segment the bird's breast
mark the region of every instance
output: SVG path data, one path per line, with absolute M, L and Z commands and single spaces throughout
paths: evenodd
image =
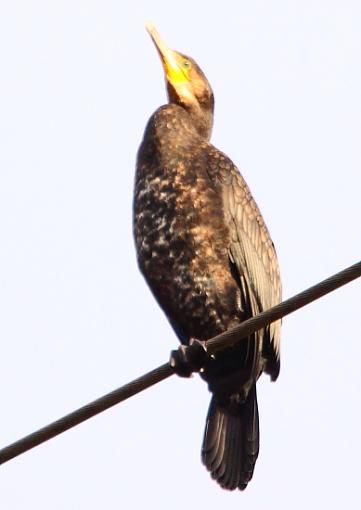
M 190 337 L 206 339 L 226 329 L 239 313 L 237 306 L 239 289 L 231 274 L 228 253 L 230 236 L 224 213 L 221 187 L 209 179 L 206 167 L 206 156 L 201 146 L 196 144 L 187 148 L 177 139 L 173 145 L 162 146 L 158 140 L 145 140 L 139 151 L 134 200 L 134 229 L 139 265 L 154 295 L 182 339 L 186 340 Z

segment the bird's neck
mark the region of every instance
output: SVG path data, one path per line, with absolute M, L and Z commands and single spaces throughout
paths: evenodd
M 206 140 L 209 141 L 211 137 L 213 125 L 213 112 L 207 109 L 203 109 L 199 104 L 179 104 L 187 113 L 190 119 L 191 123 L 199 135 Z
M 192 120 L 192 122 L 199 135 L 209 141 L 211 137 L 213 125 L 213 115 L 211 112 L 203 111 L 200 108 L 197 112 L 192 110 L 188 112 Z

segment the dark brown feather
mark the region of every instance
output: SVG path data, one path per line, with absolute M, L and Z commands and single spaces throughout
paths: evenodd
M 214 479 L 224 488 L 231 490 L 238 488 L 243 490 L 251 479 L 258 455 L 259 447 L 258 408 L 257 403 L 256 388 L 254 384 L 248 395 L 246 402 L 238 408 L 236 413 L 231 414 L 218 405 L 215 396 L 211 401 L 208 413 L 202 449 L 202 460 Z
M 154 113 L 148 123 L 138 155 L 134 200 L 134 232 L 139 266 L 152 292 L 168 318 L 182 343 L 187 344 L 191 338 L 206 340 L 278 303 L 281 298 L 281 286 L 277 259 L 273 244 L 259 210 L 242 176 L 229 158 L 209 143 L 213 112 L 213 97 L 210 87 L 203 74 L 193 61 L 194 87 L 171 91 L 170 100 L 178 103 L 163 106 Z M 202 451 L 202 459 L 207 468 L 222 487 L 232 490 L 236 488 L 244 489 L 252 476 L 259 449 L 259 435 L 256 381 L 264 370 L 274 379 L 278 377 L 280 364 L 280 325 L 279 321 L 231 347 L 217 353 L 214 358 L 209 359 L 201 375 L 206 380 L 213 395 L 209 410 Z M 188 104 L 184 104 L 192 91 L 197 91 Z M 186 57 L 178 54 L 180 61 Z

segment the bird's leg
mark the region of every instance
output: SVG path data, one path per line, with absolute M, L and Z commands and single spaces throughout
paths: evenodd
M 171 367 L 176 374 L 182 377 L 190 377 L 192 373 L 201 371 L 205 364 L 208 357 L 205 345 L 205 342 L 192 338 L 191 338 L 188 345 L 181 344 L 178 349 L 171 351 L 170 360 L 169 362 Z

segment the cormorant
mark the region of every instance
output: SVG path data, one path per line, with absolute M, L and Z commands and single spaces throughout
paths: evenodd
M 170 49 L 165 45 L 153 25 L 148 24 L 147 29 L 158 51 L 164 68 L 169 102 L 157 109 L 148 122 L 138 154 L 134 198 L 134 233 L 139 267 L 156 299 L 166 315 L 182 344 L 187 345 L 193 339 L 204 341 L 279 303 L 281 298 L 281 284 L 276 253 L 265 223 L 245 181 L 232 161 L 210 143 L 213 120 L 214 102 L 212 90 L 204 74 L 193 59 Z M 209 357 L 201 373 L 213 394 L 208 413 L 202 448 L 202 460 L 214 479 L 225 489 L 245 489 L 252 476 L 259 449 L 259 432 L 256 381 L 264 370 L 275 381 L 280 371 L 280 320 L 248 338 Z

